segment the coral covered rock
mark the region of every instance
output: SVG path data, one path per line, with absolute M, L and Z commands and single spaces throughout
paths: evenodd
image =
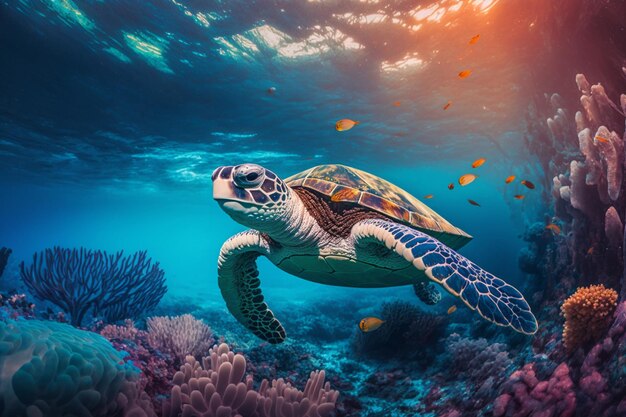
M 254 390 L 251 376 L 244 377 L 246 366 L 246 361 L 243 355 L 232 353 L 226 344 L 212 347 L 208 357 L 203 358 L 202 365 L 192 357 L 187 357 L 187 361 L 176 374 L 170 402 L 165 404 L 163 411 L 163 417 L 193 416 L 216 417 L 242 416 L 247 417 L 285 417 L 297 415 L 304 417 L 329 416 L 335 408 L 338 392 L 330 389 L 329 383 L 324 384 L 325 372 L 312 372 L 304 390 L 300 391 L 281 379 L 272 381 L 263 380 L 258 390 Z
M 149 400 L 140 390 L 137 382 L 139 373 L 136 369 L 124 364 L 121 355 L 102 337 L 97 334 L 76 329 L 66 324 L 32 320 L 19 320 L 0 324 L 0 368 L 2 374 L 0 380 L 0 416 L 102 416 L 123 415 L 136 417 L 155 416 Z
M 213 342 L 211 329 L 201 321 L 196 319 L 191 314 L 186 314 L 175 317 L 152 317 L 147 320 L 148 334 L 148 340 L 151 345 L 162 352 L 167 353 L 182 360 L 188 355 L 199 357 L 207 354 Z
M 617 292 L 602 285 L 592 285 L 592 286 L 580 288 L 562 304 L 561 311 L 565 319 L 563 334 L 563 341 L 564 345 L 568 351 L 572 351 L 584 345 L 589 342 L 597 341 L 607 329 L 610 323 L 611 317 L 615 309 L 617 300 Z

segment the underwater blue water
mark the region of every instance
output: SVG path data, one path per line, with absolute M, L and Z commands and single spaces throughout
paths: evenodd
M 379 175 L 419 197 L 436 194 L 427 204 L 476 238 L 462 253 L 512 282 L 520 280 L 516 262 L 524 212 L 539 204 L 540 188 L 527 201 L 511 201 L 514 191 L 502 182 L 511 173 L 533 172 L 521 145 L 521 134 L 508 124 L 513 117 L 505 106 L 519 106 L 520 99 L 493 92 L 507 87 L 520 94 L 522 81 L 506 76 L 493 83 L 493 72 L 507 57 L 490 55 L 500 40 L 483 35 L 481 48 L 465 47 L 469 31 L 451 28 L 459 44 L 445 47 L 449 39 L 433 39 L 434 22 L 424 23 L 430 46 L 420 34 L 415 49 L 389 34 L 390 51 L 364 29 L 305 29 L 302 24 L 322 18 L 336 20 L 341 7 L 303 3 L 284 5 L 284 11 L 258 3 L 253 14 L 243 3 L 231 2 L 209 6 L 192 3 L 161 2 L 130 5 L 123 2 L 45 3 L 23 1 L 2 5 L 3 69 L 2 143 L 3 181 L 10 197 L 0 205 L 1 230 L 19 259 L 28 259 L 34 251 L 57 245 L 132 251 L 144 249 L 165 268 L 170 294 L 191 292 L 207 300 L 217 298 L 215 258 L 223 241 L 242 228 L 222 213 L 211 199 L 210 172 L 219 165 L 258 162 L 284 177 L 321 163 L 343 163 Z M 308 285 L 262 262 L 263 285 L 278 291 L 308 289 Z M 478 171 L 481 180 L 466 189 L 447 190 L 446 185 L 471 170 L 470 163 L 481 156 L 488 160 Z M 469 3 L 466 12 L 448 12 L 455 26 L 488 18 L 479 2 Z M 362 121 L 353 131 L 335 132 L 333 122 L 346 116 Z M 457 68 L 474 67 L 475 76 L 461 81 L 456 76 Z M 374 6 L 355 5 L 355 17 Z M 505 62 L 510 71 L 519 72 L 518 62 Z M 419 57 L 420 63 L 405 62 L 404 56 Z M 455 103 L 449 111 L 440 108 L 450 99 Z M 481 203 L 481 208 L 468 205 L 468 197 Z M 386 70 L 394 61 L 398 69 Z M 468 61 L 455 65 L 456 58 Z

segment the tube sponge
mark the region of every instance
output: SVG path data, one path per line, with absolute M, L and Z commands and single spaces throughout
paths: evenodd
M 124 364 L 120 355 L 106 339 L 94 333 L 83 331 L 61 323 L 32 320 L 0 322 L 0 416 L 81 416 L 88 417 L 117 415 L 138 417 L 155 416 L 148 399 L 140 396 L 137 384 L 138 370 Z
M 242 416 L 247 417 L 327 417 L 334 410 L 338 392 L 330 389 L 329 382 L 324 383 L 325 376 L 324 371 L 312 372 L 303 392 L 280 379 L 271 382 L 264 378 L 257 392 L 253 389 L 251 376 L 246 377 L 243 383 L 247 360 L 242 355 L 231 352 L 225 343 L 212 348 L 208 357 L 203 358 L 202 365 L 191 356 L 186 357 L 186 362 L 174 376 L 171 402 L 164 405 L 163 417 L 193 416 L 216 417 Z
M 588 343 L 597 341 L 607 329 L 610 323 L 611 317 L 616 307 L 618 295 L 615 290 L 607 288 L 600 284 L 587 287 L 580 287 L 574 294 L 564 301 L 561 307 L 561 311 L 565 319 L 563 334 L 563 342 L 566 349 L 570 352 Z

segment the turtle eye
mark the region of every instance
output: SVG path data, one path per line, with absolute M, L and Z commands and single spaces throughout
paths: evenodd
M 241 165 L 235 168 L 234 179 L 236 185 L 242 188 L 250 188 L 255 187 L 259 185 L 263 182 L 265 174 L 264 175 L 265 170 L 260 166 L 252 164 L 244 164 L 246 165 Z

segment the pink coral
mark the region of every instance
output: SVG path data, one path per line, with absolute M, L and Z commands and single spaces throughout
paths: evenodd
M 226 344 L 212 346 L 208 357 L 204 357 L 201 364 L 189 355 L 185 363 L 175 375 L 170 401 L 163 406 L 163 417 L 176 417 L 180 415 L 187 417 L 195 416 L 216 417 L 242 416 L 249 417 L 286 417 L 296 415 L 306 417 L 328 416 L 335 408 L 338 392 L 330 389 L 329 383 L 324 383 L 325 375 L 324 371 L 312 372 L 304 390 L 300 391 L 281 379 L 270 381 L 263 379 L 257 392 L 253 388 L 252 377 L 248 375 L 242 383 L 247 363 L 243 355 L 233 353 Z
M 536 376 L 533 364 L 528 364 L 513 373 L 505 385 L 505 391 L 494 401 L 493 417 L 516 417 L 520 416 L 531 417 L 572 417 L 576 410 L 576 396 L 574 390 L 574 386 L 569 373 L 569 366 L 565 363 L 561 363 L 554 371 L 550 378 L 545 381 L 539 381 Z
M 152 317 L 147 320 L 148 334 L 148 341 L 153 347 L 180 359 L 182 362 L 187 355 L 199 357 L 207 353 L 213 342 L 212 333 L 211 329 L 201 321 L 196 319 L 191 314 L 186 314 L 175 317 Z

